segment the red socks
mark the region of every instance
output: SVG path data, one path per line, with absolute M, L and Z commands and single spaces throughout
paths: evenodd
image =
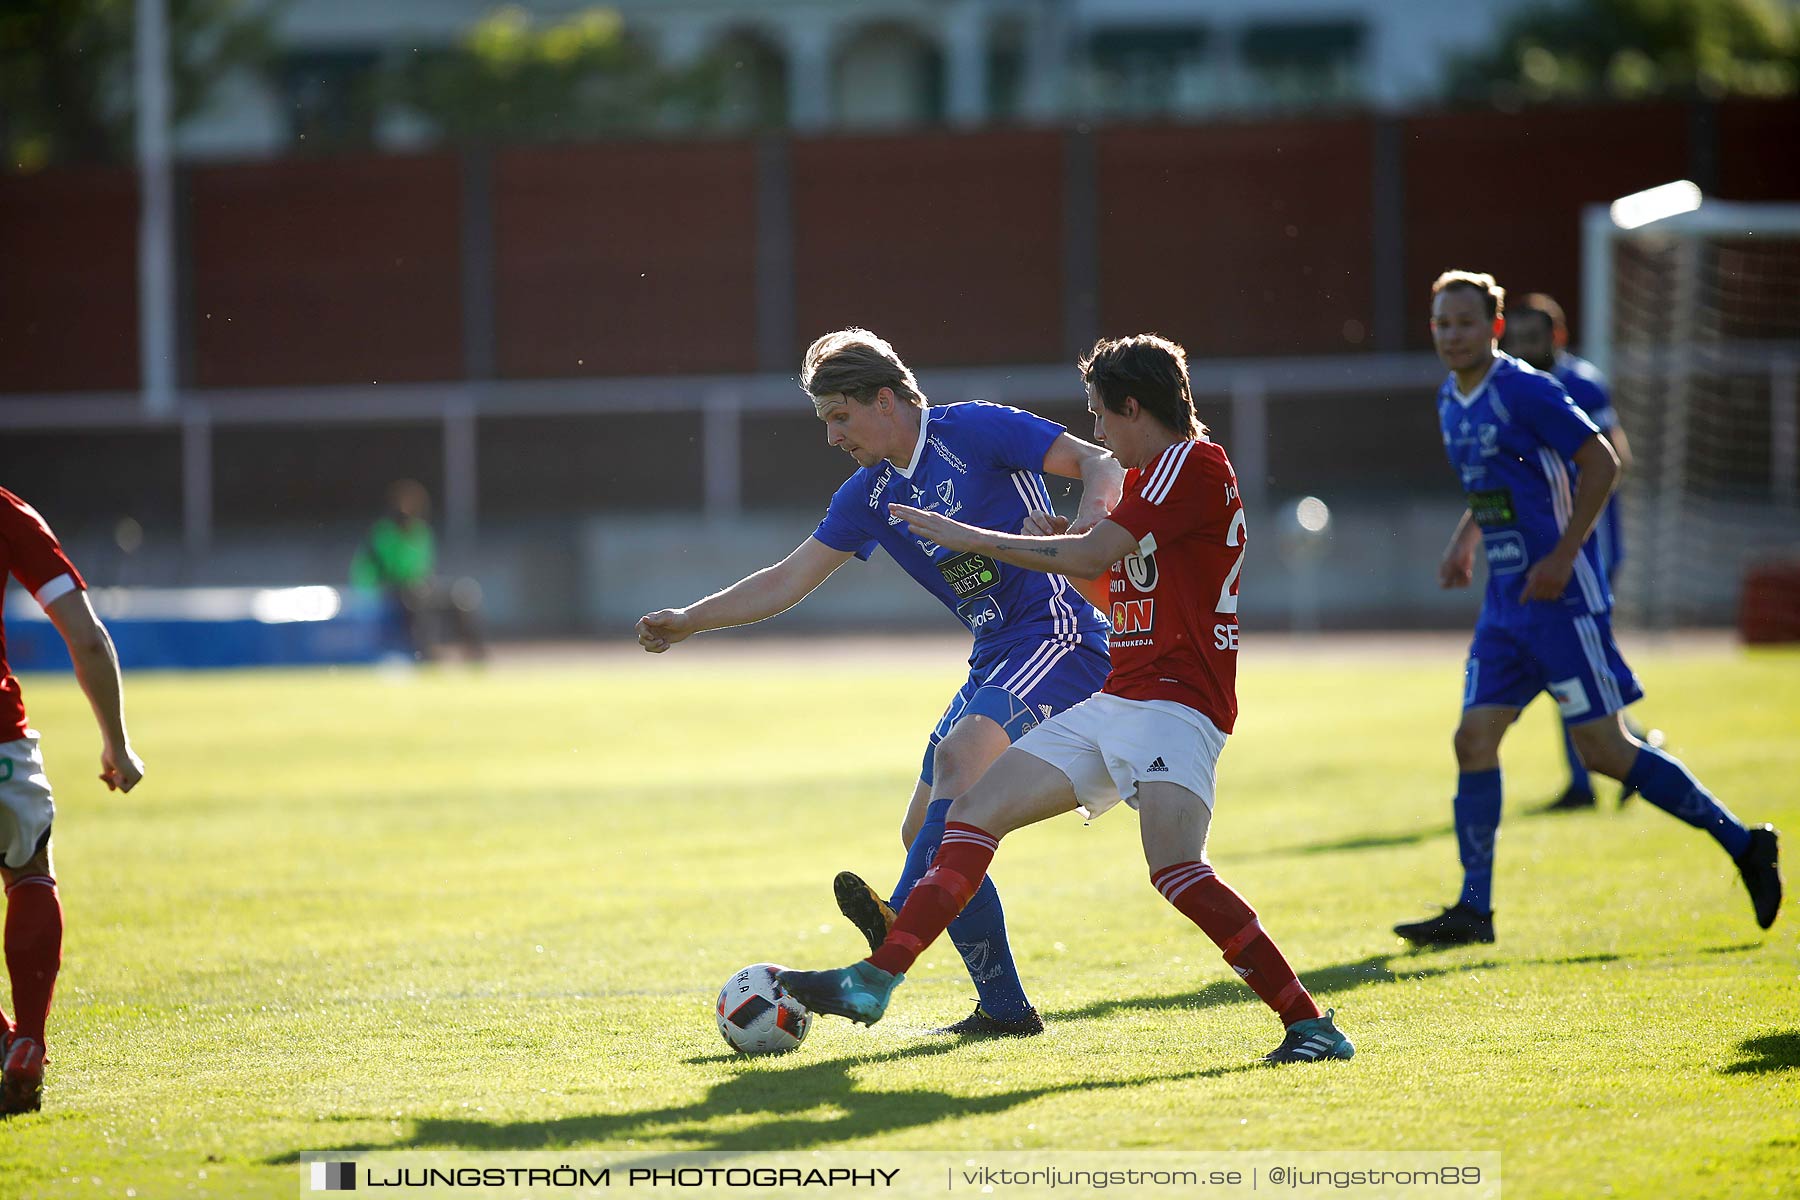
M 1152 882 L 1170 903 L 1202 929 L 1222 950 L 1224 959 L 1286 1025 L 1323 1015 L 1271 938 L 1264 932 L 1253 909 L 1215 874 L 1210 864 L 1186 861 L 1152 873 Z
M 909 893 L 884 944 L 866 960 L 891 975 L 908 971 L 927 946 L 940 935 L 968 903 L 980 885 L 997 849 L 997 839 L 977 826 L 949 820 L 931 867 Z
M 44 1045 L 46 1022 L 61 961 L 63 917 L 54 879 L 46 875 L 19 876 L 6 890 L 7 902 L 4 930 L 4 952 L 11 983 L 16 1019 L 16 1035 Z

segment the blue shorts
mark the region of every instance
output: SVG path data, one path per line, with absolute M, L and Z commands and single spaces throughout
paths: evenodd
M 998 652 L 974 657 L 967 681 L 950 702 L 930 736 L 922 763 L 921 780 L 929 786 L 934 782 L 934 758 L 936 748 L 960 719 L 971 714 L 985 716 L 1002 726 L 1013 742 L 1040 722 L 1098 693 L 1111 667 L 1106 650 L 1062 641 L 1021 642 Z
M 1609 617 L 1552 611 L 1515 625 L 1478 624 L 1465 670 L 1464 708 L 1487 706 L 1522 708 L 1543 690 L 1554 697 L 1567 724 L 1579 724 L 1617 713 L 1644 695 L 1635 675 L 1622 657 L 1611 633 Z

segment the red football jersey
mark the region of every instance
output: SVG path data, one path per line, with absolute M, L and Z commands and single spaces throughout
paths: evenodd
M 85 582 L 63 551 L 57 539 L 41 516 L 26 502 L 4 489 L 0 489 L 0 592 L 4 589 L 8 575 L 17 579 L 45 606 L 68 592 L 85 587 Z M 5 657 L 4 624 L 0 619 L 0 743 L 25 737 L 27 722 L 19 684 L 11 672 Z
M 1206 715 L 1222 732 L 1231 733 L 1237 711 L 1235 680 L 1239 641 L 1238 588 L 1245 546 L 1245 520 L 1235 473 L 1222 448 L 1204 440 L 1176 442 L 1146 467 L 1127 472 L 1123 499 L 1107 518 L 1138 538 L 1140 549 L 1112 566 L 1109 577 L 1112 667 L 1103 691 L 1133 700 L 1174 700 Z

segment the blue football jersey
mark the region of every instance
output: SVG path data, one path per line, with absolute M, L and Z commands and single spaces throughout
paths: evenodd
M 1065 430 L 1061 425 L 1011 407 L 976 401 L 928 408 L 922 415 L 920 438 L 907 467 L 887 461 L 857 471 L 838 489 L 813 536 L 823 544 L 866 560 L 879 545 L 917 582 L 938 598 L 975 635 L 977 652 L 1023 640 L 1079 642 L 1104 651 L 1108 627 L 1106 619 L 1063 577 L 1012 566 L 980 554 L 954 552 L 912 534 L 904 521 L 889 514 L 888 505 L 896 502 L 936 511 L 971 525 L 1004 532 L 1019 532 L 1028 514 L 1052 511 L 1041 470 L 1048 449 Z
M 1506 623 L 1526 616 L 1528 607 L 1518 601 L 1527 569 L 1553 549 L 1571 517 L 1575 451 L 1598 431 L 1593 421 L 1575 405 L 1556 380 L 1501 352 L 1472 396 L 1462 395 L 1452 374 L 1441 387 L 1438 399 L 1441 430 L 1449 462 L 1459 473 L 1473 519 L 1480 525 L 1489 574 L 1481 621 Z M 1560 603 L 1577 613 L 1597 615 L 1609 612 L 1612 602 L 1604 568 L 1591 536 L 1577 557 L 1574 572 Z
M 1620 424 L 1604 377 L 1593 364 L 1575 355 L 1566 352 L 1558 354 L 1551 372 L 1578 407 L 1582 409 L 1604 434 Z M 1625 558 L 1621 516 L 1616 495 L 1608 501 L 1591 535 L 1597 544 L 1600 559 L 1610 579 Z

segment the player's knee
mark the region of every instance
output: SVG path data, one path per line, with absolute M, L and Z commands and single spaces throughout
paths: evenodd
M 25 863 L 17 867 L 0 866 L 0 878 L 9 888 L 16 880 L 36 876 L 52 876 L 53 872 L 49 849 L 47 845 L 40 847 Z
M 1622 781 L 1635 762 L 1639 747 L 1620 727 L 1616 718 L 1608 718 L 1570 727 L 1571 736 L 1583 761 L 1590 769 Z
M 1498 754 L 1498 739 L 1487 730 L 1479 726 L 1466 722 L 1459 725 L 1453 736 L 1453 748 L 1459 765 L 1466 769 L 1478 769 Z

